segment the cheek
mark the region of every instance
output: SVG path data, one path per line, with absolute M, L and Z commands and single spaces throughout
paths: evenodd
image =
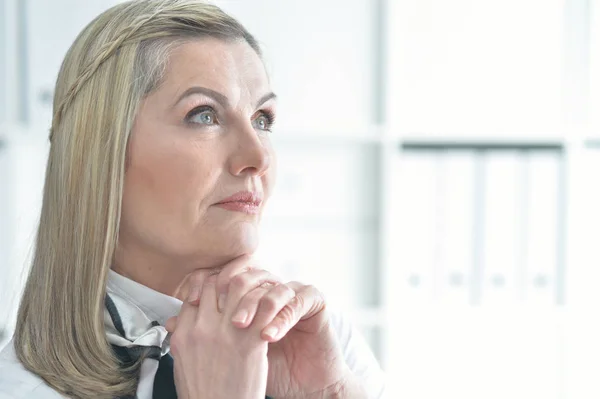
M 172 143 L 151 147 L 147 144 L 143 147 L 132 148 L 131 160 L 126 175 L 126 182 L 124 194 L 124 207 L 132 217 L 138 219 L 135 224 L 142 224 L 149 228 L 153 229 L 158 227 L 168 229 L 173 234 L 182 233 L 189 228 L 188 224 L 198 219 L 202 203 L 211 191 L 212 184 L 215 169 L 210 158 L 210 153 L 197 146 Z

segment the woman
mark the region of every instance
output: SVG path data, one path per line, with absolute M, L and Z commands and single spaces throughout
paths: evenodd
M 274 183 L 275 157 L 269 139 L 276 107 L 256 40 L 236 21 L 214 6 L 191 0 L 129 1 L 104 12 L 86 27 L 67 53 L 57 80 L 42 210 L 33 263 L 19 310 L 15 337 L 0 359 L 0 398 L 110 398 L 117 397 L 160 398 L 262 398 L 381 397 L 381 372 L 364 343 L 341 318 L 328 312 L 322 295 L 313 287 L 294 282 L 284 283 L 251 260 L 257 245 L 259 220 Z

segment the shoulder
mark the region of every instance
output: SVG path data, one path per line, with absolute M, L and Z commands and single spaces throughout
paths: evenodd
M 17 358 L 14 349 L 12 339 L 0 352 L 0 399 L 60 399 L 64 397 L 51 388 L 38 376 L 24 368 Z
M 346 363 L 355 376 L 360 379 L 369 393 L 369 398 L 379 399 L 385 397 L 385 375 L 381 367 L 375 357 L 371 349 L 362 335 L 352 323 L 349 318 L 339 311 L 334 309 L 329 311 L 330 322 L 336 334 L 339 343 L 343 352 Z

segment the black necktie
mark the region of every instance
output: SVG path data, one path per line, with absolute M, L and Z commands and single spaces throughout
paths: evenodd
M 173 359 L 171 355 L 168 353 L 161 357 L 156 375 L 155 376 L 153 387 L 153 399 L 177 399 L 176 387 L 174 382 Z
M 173 376 L 173 360 L 170 354 L 168 353 L 160 358 L 158 370 L 155 375 L 153 386 L 153 399 L 177 399 L 176 389 Z M 156 357 L 160 356 L 160 352 L 153 351 L 147 352 L 148 348 L 140 347 L 120 347 L 112 344 L 112 349 L 120 361 L 121 365 L 125 367 L 129 366 L 135 363 L 145 351 L 146 356 Z M 121 399 L 135 399 L 131 396 L 118 398 Z

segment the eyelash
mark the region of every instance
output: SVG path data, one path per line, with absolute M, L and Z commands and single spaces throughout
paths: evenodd
M 274 124 L 275 122 L 275 116 L 274 112 L 268 109 L 264 109 L 266 110 L 261 110 L 260 113 L 266 118 L 268 122 L 268 127 L 264 130 L 271 132 Z
M 191 111 L 190 110 L 187 114 L 184 119 L 186 123 L 190 124 L 191 125 L 195 125 L 198 123 L 192 122 L 192 118 L 199 114 L 203 112 L 210 111 L 216 116 L 216 112 L 215 111 L 212 107 L 204 105 L 193 108 Z
M 192 125 L 196 125 L 198 123 L 192 122 L 192 118 L 201 113 L 207 111 L 211 111 L 215 117 L 215 122 L 219 123 L 216 117 L 216 111 L 210 106 L 203 105 L 197 107 L 193 109 L 186 115 L 184 119 L 188 124 Z M 258 112 L 261 114 L 257 117 L 263 116 L 267 119 L 268 125 L 265 130 L 271 132 L 275 121 L 275 116 L 274 112 L 268 109 L 264 109 Z

